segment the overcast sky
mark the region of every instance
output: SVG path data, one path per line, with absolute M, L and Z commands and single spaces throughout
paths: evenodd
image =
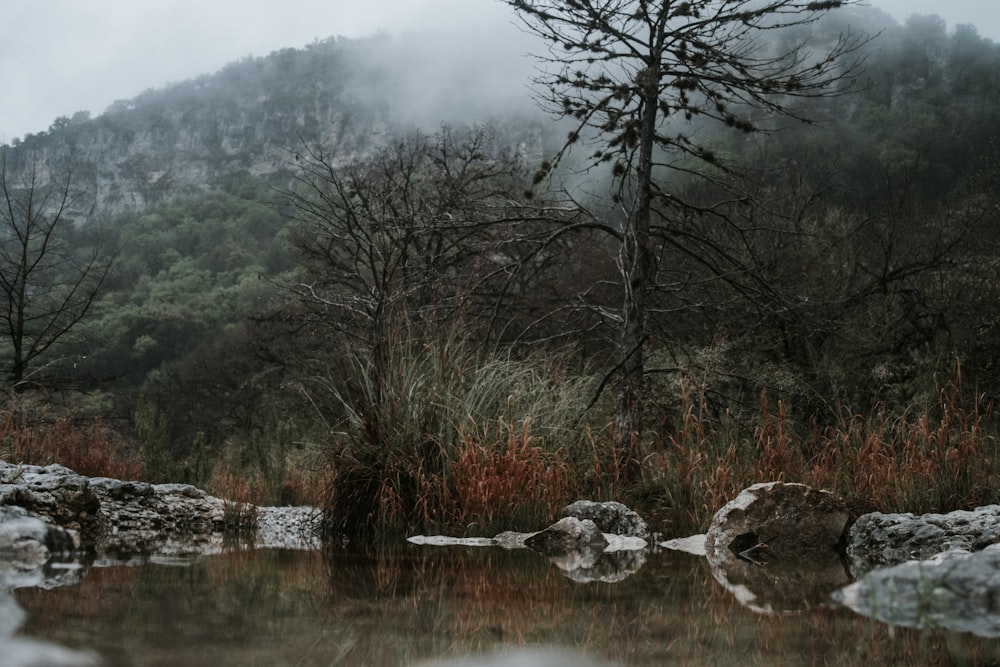
M 248 55 L 263 56 L 279 48 L 298 47 L 334 35 L 357 37 L 386 32 L 435 30 L 439 40 L 456 39 L 455 54 L 461 57 L 462 48 L 503 48 L 502 44 L 514 44 L 511 51 L 525 53 L 524 36 L 513 26 L 513 14 L 497 0 L 3 0 L 4 37 L 0 42 L 0 144 L 30 132 L 45 131 L 55 118 L 86 109 L 96 116 L 116 100 L 132 98 L 145 90 L 217 71 L 226 64 Z M 913 13 L 939 14 L 951 25 L 973 23 L 982 35 L 1000 42 L 1000 0 L 868 0 L 901 20 Z

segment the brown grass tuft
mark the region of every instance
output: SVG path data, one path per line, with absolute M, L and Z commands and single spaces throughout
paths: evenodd
M 31 421 L 21 412 L 11 409 L 0 410 L 0 458 L 14 462 L 36 465 L 60 464 L 82 475 L 97 477 L 110 477 L 127 480 L 143 480 L 143 468 L 140 456 L 132 446 L 99 418 L 79 422 L 69 417 L 60 417 L 51 422 L 43 418 Z
M 549 451 L 537 445 L 530 431 L 530 422 L 526 419 L 519 431 L 511 426 L 497 428 L 497 433 L 463 434 L 462 444 L 448 472 L 455 492 L 451 519 L 458 525 L 510 526 L 509 521 L 514 516 L 525 522 L 537 517 L 554 518 L 561 508 L 574 500 L 578 490 L 575 473 L 559 451 Z

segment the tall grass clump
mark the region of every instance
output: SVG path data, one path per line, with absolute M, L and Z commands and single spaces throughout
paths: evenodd
M 849 499 L 859 511 L 915 512 L 944 512 L 998 502 L 1000 498 L 1000 449 L 996 425 L 992 423 L 992 405 L 976 394 L 963 390 L 960 369 L 956 369 L 953 379 L 937 389 L 934 402 L 920 410 L 912 408 L 897 416 L 877 409 L 864 416 L 843 410 L 839 423 L 814 434 L 812 447 L 817 453 L 812 459 L 804 479 L 813 485 L 834 488 Z
M 364 354 L 352 354 L 340 370 L 331 368 L 313 378 L 305 389 L 320 411 L 326 396 L 336 408 L 328 418 L 330 434 L 325 446 L 333 474 L 326 509 L 329 532 L 349 534 L 435 528 L 470 531 L 498 523 L 502 509 L 517 504 L 521 516 L 547 516 L 553 505 L 571 499 L 576 492 L 575 479 L 569 470 L 580 446 L 578 421 L 594 385 L 589 377 L 569 374 L 567 361 L 557 355 L 518 358 L 506 353 L 489 353 L 473 350 L 459 338 L 423 342 L 409 338 L 392 347 L 379 369 Z
M 660 519 L 661 528 L 669 533 L 682 534 L 705 531 L 715 512 L 750 484 L 771 481 L 799 482 L 834 491 L 845 497 L 855 514 L 872 511 L 928 513 L 964 509 L 1000 501 L 1000 448 L 990 406 L 980 396 L 964 392 L 958 368 L 952 380 L 937 388 L 933 403 L 894 414 L 877 405 L 865 414 L 842 408 L 837 422 L 825 427 L 792 416 L 792 407 L 785 401 L 773 401 L 763 392 L 753 419 L 735 419 L 730 413 L 711 411 L 702 388 L 682 387 L 681 415 L 673 428 L 662 431 L 650 446 L 642 465 L 643 481 L 630 491 L 638 506 Z
M 141 457 L 133 445 L 98 417 L 80 418 L 53 410 L 45 403 L 24 395 L 10 395 L 0 408 L 0 459 L 15 463 L 34 465 L 60 464 L 82 475 L 100 477 L 111 477 L 128 480 L 144 480 L 144 470 Z

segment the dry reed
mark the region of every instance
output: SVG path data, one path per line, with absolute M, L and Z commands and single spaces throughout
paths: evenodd
M 898 512 L 943 512 L 997 502 L 1000 483 L 997 440 L 990 425 L 992 410 L 979 395 L 970 397 L 962 391 L 960 372 L 952 381 L 938 389 L 935 404 L 894 416 L 878 409 L 864 416 L 844 410 L 838 423 L 826 428 L 812 427 L 803 433 L 786 403 L 779 401 L 773 411 L 767 393 L 763 394 L 755 424 L 740 424 L 727 414 L 717 417 L 708 412 L 703 398 L 685 393 L 682 414 L 676 428 L 659 436 L 644 461 L 644 487 L 638 495 L 667 505 L 665 532 L 679 534 L 704 530 L 715 511 L 745 487 L 761 481 L 799 482 L 835 491 L 846 497 L 855 513 L 871 511 Z
M 60 464 L 82 475 L 97 477 L 110 477 L 127 480 L 143 480 L 143 468 L 140 456 L 130 443 L 99 418 L 77 421 L 68 416 L 48 420 L 44 412 L 31 418 L 20 410 L 9 407 L 0 411 L 0 459 L 31 465 Z

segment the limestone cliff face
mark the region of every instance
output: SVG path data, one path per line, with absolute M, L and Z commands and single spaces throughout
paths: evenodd
M 281 109 L 295 100 L 276 104 L 272 96 L 256 96 L 252 99 L 229 97 L 223 105 L 220 95 L 185 96 L 191 84 L 149 94 L 91 120 L 73 123 L 41 135 L 30 136 L 9 151 L 14 173 L 22 172 L 34 158 L 44 178 L 71 171 L 74 189 L 86 191 L 77 214 L 117 213 L 129 210 L 141 210 L 167 197 L 221 189 L 235 176 L 242 174 L 278 179 L 286 178 L 296 147 L 305 143 L 338 146 L 346 159 L 374 143 L 384 131 L 385 122 L 370 114 L 362 114 L 336 98 L 332 89 L 328 99 L 314 101 L 310 108 Z
M 295 151 L 305 144 L 320 146 L 347 162 L 391 137 L 415 128 L 433 132 L 443 124 L 475 123 L 502 117 L 513 143 L 533 143 L 532 151 L 541 154 L 537 122 L 524 123 L 510 108 L 498 108 L 501 95 L 484 79 L 479 92 L 464 78 L 459 96 L 454 78 L 446 72 L 414 71 L 409 44 L 384 36 L 365 40 L 329 39 L 302 49 L 285 49 L 261 58 L 247 58 L 226 67 L 220 72 L 144 93 L 132 99 L 119 101 L 93 120 L 85 112 L 56 120 L 50 130 L 18 140 L 8 149 L 8 167 L 18 174 L 34 159 L 43 174 L 59 175 L 71 170 L 75 188 L 86 191 L 76 213 L 81 216 L 139 210 L 171 196 L 220 189 L 243 173 L 287 184 Z M 534 107 L 522 88 L 519 105 L 525 109 Z M 470 66 L 456 57 L 456 66 Z M 468 99 L 479 99 L 478 105 L 468 105 Z

